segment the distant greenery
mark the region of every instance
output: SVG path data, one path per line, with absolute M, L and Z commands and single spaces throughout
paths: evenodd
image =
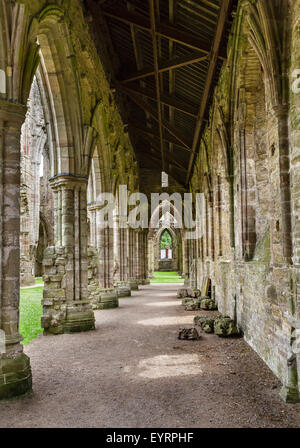
M 35 284 L 39 284 L 43 283 L 43 278 L 41 277 L 35 277 Z
M 20 332 L 24 338 L 22 344 L 27 345 L 40 334 L 43 332 L 41 327 L 42 305 L 43 287 L 35 287 L 37 288 L 25 289 L 20 289 Z
M 149 280 L 152 283 L 184 283 L 184 280 L 179 276 L 177 272 L 154 272 L 154 278 Z
M 168 230 L 164 231 L 161 237 L 161 250 L 167 249 L 165 248 L 167 247 L 172 248 L 172 238 L 169 232 L 167 231 Z

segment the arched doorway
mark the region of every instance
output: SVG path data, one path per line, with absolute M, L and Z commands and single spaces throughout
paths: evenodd
M 161 235 L 160 240 L 160 259 L 163 260 L 172 260 L 173 256 L 172 249 L 173 251 L 173 240 L 171 235 L 169 231 L 165 230 Z

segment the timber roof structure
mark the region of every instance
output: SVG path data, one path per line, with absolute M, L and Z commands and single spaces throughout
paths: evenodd
M 217 83 L 220 71 L 226 56 L 228 38 L 232 25 L 232 14 L 236 5 L 236 0 L 86 0 L 86 6 L 92 18 L 94 34 L 98 41 L 105 44 L 107 56 L 110 60 L 110 73 L 112 86 L 122 98 L 130 136 L 141 171 L 166 171 L 179 185 L 186 186 L 190 178 L 211 103 L 213 90 Z

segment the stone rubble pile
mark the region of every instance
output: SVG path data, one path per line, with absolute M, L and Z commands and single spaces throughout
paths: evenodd
M 235 321 L 228 316 L 219 315 L 215 317 L 203 316 L 198 315 L 194 317 L 194 325 L 199 328 L 206 333 L 214 333 L 219 336 L 222 337 L 234 336 L 239 334 L 239 331 L 236 325 Z

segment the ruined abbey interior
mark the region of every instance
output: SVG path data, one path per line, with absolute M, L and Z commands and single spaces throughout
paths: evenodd
M 300 220 L 300 0 L 0 0 L 0 426 L 65 426 L 153 426 L 163 424 L 171 426 L 300 426 Z M 43 333 L 26 347 L 20 332 L 20 288 L 32 288 L 37 277 L 43 279 L 41 326 Z M 202 420 L 194 406 L 191 420 L 174 405 L 177 400 L 191 401 L 190 384 L 199 407 L 208 392 L 212 408 L 225 406 L 224 415 Z M 177 273 L 182 285 L 154 283 L 155 274 Z M 239 407 L 249 406 L 252 399 L 264 412 L 253 411 L 253 419 L 244 420 Z M 199 315 L 206 319 L 206 334 L 193 325 Z M 218 316 L 230 322 L 218 339 Z M 194 236 L 186 218 L 189 198 L 191 217 L 196 229 Z M 85 420 L 84 406 L 98 421 Z M 59 403 L 63 410 L 56 420 L 54 403 Z M 262 381 L 267 385 L 258 392 L 256 388 Z M 80 417 L 73 415 L 70 408 L 76 407 Z M 229 409 L 231 398 L 238 406 Z M 161 199 L 153 207 L 153 196 Z M 135 393 L 141 406 L 134 405 Z M 273 414 L 273 422 L 263 420 Z M 103 216 L 112 218 L 109 226 Z M 253 370 L 244 378 L 249 365 Z

